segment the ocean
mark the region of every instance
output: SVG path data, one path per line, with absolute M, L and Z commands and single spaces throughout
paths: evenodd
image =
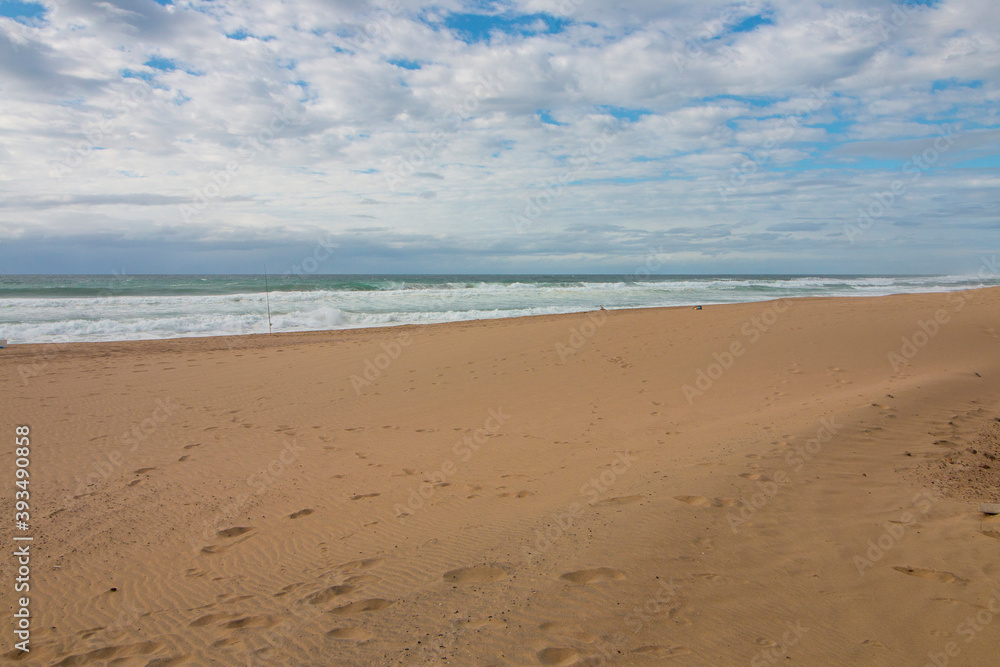
M 32 343 L 114 341 L 267 333 L 269 303 L 272 332 L 324 330 L 487 319 L 590 311 L 602 306 L 610 310 L 646 307 L 706 305 L 814 296 L 870 296 L 903 293 L 936 292 L 1000 285 L 1000 275 L 985 276 L 934 276 L 680 275 L 658 276 L 614 275 L 270 275 L 266 294 L 263 275 L 34 275 L 0 276 L 0 336 L 11 344 Z

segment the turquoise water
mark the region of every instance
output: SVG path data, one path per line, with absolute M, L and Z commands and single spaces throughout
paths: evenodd
M 859 276 L 697 275 L 646 276 L 632 275 L 437 275 L 364 275 L 268 276 L 266 295 L 264 275 L 92 275 L 0 276 L 0 337 L 16 343 L 132 340 L 268 332 L 267 308 L 270 303 L 272 331 L 305 331 L 496 318 L 589 311 L 603 306 L 609 309 L 743 302 L 810 296 L 856 296 L 943 291 L 1000 285 L 1000 276 Z

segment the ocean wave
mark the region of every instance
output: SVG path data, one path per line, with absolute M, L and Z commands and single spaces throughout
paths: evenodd
M 11 297 L 9 291 L 0 290 L 0 337 L 16 343 L 126 340 L 266 332 L 269 305 L 273 331 L 303 331 L 442 322 L 578 312 L 604 307 L 611 309 L 716 304 L 811 296 L 860 296 L 923 292 L 939 292 L 1000 284 L 1000 279 L 975 276 L 731 276 L 653 277 L 641 280 L 628 276 L 547 278 L 538 276 L 498 277 L 494 280 L 449 276 L 429 278 L 407 277 L 363 277 L 342 280 L 333 288 L 276 290 L 269 294 L 251 289 L 233 293 L 189 294 L 113 294 L 81 296 Z M 163 288 L 184 282 L 175 277 L 145 278 L 146 283 Z M 247 285 L 232 277 L 222 277 L 208 291 Z M 54 285 L 57 292 L 65 288 L 67 280 Z

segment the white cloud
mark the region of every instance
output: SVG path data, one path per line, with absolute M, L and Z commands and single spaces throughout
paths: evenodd
M 468 11 L 457 0 L 422 6 L 372 2 L 185 0 L 164 8 L 148 0 L 50 0 L 43 20 L 0 19 L 0 176 L 4 193 L 0 229 L 0 271 L 46 271 L 44 243 L 72 244 L 73 238 L 137 238 L 155 249 L 157 230 L 185 230 L 185 253 L 195 247 L 229 267 L 240 237 L 260 250 L 305 242 L 325 232 L 352 234 L 361 220 L 382 229 L 354 250 L 371 253 L 370 271 L 379 271 L 377 243 L 394 244 L 394 270 L 436 270 L 434 244 L 451 253 L 452 270 L 488 270 L 492 267 L 568 270 L 582 247 L 598 266 L 623 265 L 659 232 L 677 245 L 676 227 L 693 230 L 675 250 L 689 262 L 700 253 L 705 271 L 725 271 L 728 256 L 763 270 L 800 267 L 803 256 L 816 258 L 828 272 L 896 252 L 899 266 L 925 267 L 935 261 L 935 238 L 972 255 L 984 249 L 981 229 L 997 206 L 997 110 L 1000 39 L 991 28 L 995 8 L 989 0 L 942 0 L 931 7 L 851 1 L 831 9 L 814 2 L 607 3 L 596 0 L 527 0 L 507 4 L 506 16 L 546 13 L 572 21 L 564 30 L 547 35 L 542 18 L 525 19 L 533 34 L 497 34 L 491 42 L 465 43 L 443 25 L 451 11 Z M 838 230 L 877 189 L 900 177 L 902 164 L 943 126 L 953 127 L 957 139 L 898 200 L 876 231 L 852 245 L 842 238 L 818 240 L 812 229 Z M 574 225 L 610 224 L 632 232 L 594 238 Z M 96 254 L 89 271 L 106 272 L 111 250 Z M 756 14 L 765 17 L 754 29 L 734 33 L 733 28 Z M 532 211 L 530 227 L 519 233 L 511 220 Z M 644 114 L 623 124 L 612 115 Z M 418 69 L 399 67 L 389 60 L 416 62 Z M 541 109 L 561 124 L 542 122 Z

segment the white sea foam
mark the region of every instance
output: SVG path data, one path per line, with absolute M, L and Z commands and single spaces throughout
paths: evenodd
M 610 309 L 742 302 L 802 296 L 841 296 L 943 291 L 1000 284 L 997 278 L 983 279 L 970 276 L 900 277 L 783 277 L 768 276 L 652 278 L 640 281 L 621 276 L 609 276 L 607 281 L 563 279 L 501 281 L 467 280 L 457 277 L 436 281 L 384 278 L 364 283 L 381 289 L 337 288 L 270 292 L 269 299 L 262 293 L 171 295 L 131 295 L 116 292 L 105 296 L 0 298 L 0 337 L 15 343 L 131 340 L 178 337 L 262 333 L 267 331 L 266 301 L 270 302 L 272 331 L 304 331 L 443 322 L 590 311 L 602 306 Z

